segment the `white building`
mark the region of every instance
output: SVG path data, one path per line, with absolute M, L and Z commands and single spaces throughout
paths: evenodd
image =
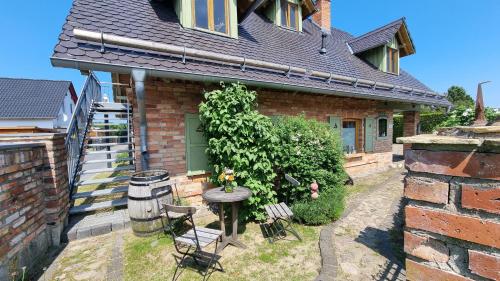
M 3 131 L 22 131 L 28 129 L 62 129 L 67 127 L 70 121 L 77 100 L 77 96 L 74 87 L 70 81 L 61 81 L 11 78 L 0 78 L 0 133 Z

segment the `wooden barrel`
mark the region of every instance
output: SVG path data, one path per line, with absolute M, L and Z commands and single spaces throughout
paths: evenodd
M 149 236 L 162 231 L 163 227 L 167 223 L 166 218 L 160 217 L 159 207 L 165 203 L 172 204 L 173 200 L 172 192 L 172 188 L 169 181 L 170 177 L 168 172 L 164 170 L 151 170 L 134 173 L 131 177 L 128 192 L 128 210 L 131 222 L 132 229 L 135 235 L 140 236 Z

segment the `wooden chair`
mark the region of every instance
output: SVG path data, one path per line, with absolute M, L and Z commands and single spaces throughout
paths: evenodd
M 269 229 L 267 235 L 269 238 L 269 242 L 272 243 L 282 237 L 285 237 L 287 231 L 291 233 L 299 239 L 299 241 L 303 241 L 299 235 L 296 230 L 292 227 L 292 223 L 293 213 L 289 207 L 284 203 L 282 202 L 277 204 L 273 204 L 265 206 L 265 209 L 269 219 L 272 221 L 269 225 L 269 227 L 264 229 Z M 289 175 L 285 173 L 285 179 L 295 186 L 301 184 L 295 179 Z
M 166 204 L 164 204 L 164 210 L 165 210 L 168 223 L 168 229 L 174 241 L 174 246 L 177 252 L 183 256 L 177 262 L 177 257 L 175 256 L 177 265 L 172 280 L 176 280 L 178 278 L 177 274 L 179 267 L 184 267 L 184 263 L 187 256 L 190 256 L 198 266 L 205 263 L 206 269 L 201 273 L 204 281 L 216 270 L 223 271 L 222 265 L 217 261 L 222 257 L 217 254 L 217 248 L 219 241 L 222 241 L 222 231 L 214 229 L 200 227 L 196 227 L 192 216 L 196 211 L 196 207 L 184 206 L 177 206 Z M 181 234 L 179 230 L 174 225 L 174 223 L 185 223 L 185 222 L 189 223 L 191 227 L 188 231 Z M 214 243 L 215 241 L 215 245 L 213 253 L 203 251 L 204 248 Z M 175 218 L 171 218 L 170 214 L 175 214 Z M 177 216 L 182 213 L 181 217 Z M 216 268 L 218 264 L 220 268 Z

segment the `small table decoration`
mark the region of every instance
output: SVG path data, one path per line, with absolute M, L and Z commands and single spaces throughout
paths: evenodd
M 235 187 L 237 187 L 237 183 L 234 181 L 235 177 L 235 174 L 233 170 L 226 168 L 225 168 L 223 172 L 220 174 L 218 178 L 219 180 L 223 185 L 224 189 L 226 193 L 230 193 L 233 192 Z

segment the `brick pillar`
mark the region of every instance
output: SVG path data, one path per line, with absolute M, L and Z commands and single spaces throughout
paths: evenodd
M 416 111 L 407 111 L 403 112 L 403 136 L 406 137 L 417 135 L 417 131 L 418 125 L 420 121 L 420 113 Z M 409 144 L 404 144 L 404 152 L 412 146 Z
M 331 31 L 331 0 L 318 0 L 316 3 L 316 7 L 318 11 L 312 15 L 312 19 L 321 27 L 324 32 L 330 33 Z
M 500 205 L 498 201 L 500 196 L 500 134 L 500 126 L 488 130 L 488 140 L 472 145 L 472 130 L 456 133 L 459 129 L 451 130 L 453 134 L 463 136 L 444 139 L 440 136 L 421 135 L 410 139 L 401 139 L 412 145 L 418 145 L 418 149 L 409 149 L 405 154 L 405 161 L 408 173 L 405 179 L 404 195 L 408 200 L 408 204 L 405 208 L 405 220 L 404 249 L 407 254 L 406 263 L 407 278 L 412 281 L 445 280 L 469 281 L 474 280 L 500 280 Z M 483 140 L 485 135 L 478 138 Z

